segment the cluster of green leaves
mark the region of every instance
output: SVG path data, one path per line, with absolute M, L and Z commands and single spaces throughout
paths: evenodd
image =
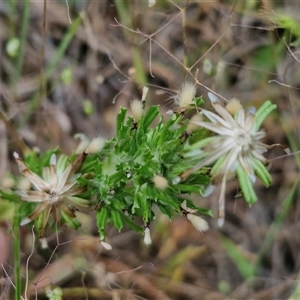
M 108 223 L 112 222 L 114 226 L 120 231 L 125 224 L 137 231 L 143 232 L 144 228 L 138 225 L 141 219 L 146 226 L 155 219 L 154 206 L 158 207 L 161 212 L 165 214 L 171 219 L 174 213 L 182 213 L 181 204 L 185 199 L 189 208 L 196 209 L 200 214 L 212 215 L 211 210 L 197 207 L 184 195 L 195 193 L 202 194 L 205 186 L 209 183 L 209 176 L 200 172 L 194 174 L 184 182 L 176 185 L 172 185 L 172 180 L 185 170 L 195 164 L 194 159 L 182 157 L 182 151 L 187 139 L 186 128 L 183 114 L 178 113 L 173 115 L 165 122 L 159 111 L 159 106 L 152 106 L 137 123 L 132 117 L 126 116 L 127 110 L 123 107 L 117 117 L 116 136 L 107 142 L 103 150 L 96 155 L 87 157 L 82 168 L 82 172 L 91 174 L 92 179 L 85 179 L 90 192 L 97 195 L 97 222 L 101 240 L 105 240 L 105 229 Z M 157 188 L 152 180 L 156 174 L 168 180 L 168 186 L 164 189 Z M 157 124 L 151 126 L 155 119 Z M 198 129 L 200 133 L 204 129 Z
M 81 175 L 77 180 L 80 185 L 86 185 L 86 192 L 79 197 L 91 200 L 91 209 L 97 210 L 97 223 L 101 240 L 105 241 L 105 230 L 108 224 L 112 224 L 120 231 L 125 224 L 138 232 L 144 232 L 144 226 L 148 226 L 155 218 L 155 206 L 171 219 L 176 214 L 182 214 L 183 210 L 181 206 L 182 202 L 186 200 L 187 206 L 201 214 L 213 216 L 210 209 L 196 207 L 187 195 L 195 194 L 202 195 L 205 187 L 209 183 L 210 178 L 206 171 L 201 170 L 193 174 L 185 181 L 176 185 L 172 184 L 173 180 L 185 170 L 192 167 L 196 162 L 196 158 L 187 158 L 182 155 L 184 146 L 187 142 L 192 143 L 206 136 L 207 130 L 199 128 L 191 134 L 187 134 L 186 129 L 189 120 L 185 117 L 186 112 L 178 112 L 169 117 L 162 117 L 158 106 L 151 106 L 144 114 L 139 121 L 135 122 L 133 118 L 127 115 L 127 109 L 121 108 L 116 121 L 116 136 L 106 142 L 102 150 L 94 154 L 82 155 L 86 158 L 78 171 Z M 52 153 L 63 156 L 66 164 L 71 163 L 76 164 L 80 156 L 73 154 L 68 157 L 59 153 L 59 149 L 46 151 L 43 155 L 32 152 L 25 154 L 24 161 L 30 170 L 42 177 L 43 168 L 49 165 L 50 158 Z M 20 220 L 25 218 L 36 208 L 36 203 L 21 201 L 19 196 L 12 191 L 1 190 L 1 198 L 20 204 Z M 164 188 L 155 185 L 153 180 L 156 174 L 168 182 Z M 74 228 L 65 218 L 61 218 L 61 223 L 67 223 Z M 197 105 L 202 104 L 202 98 L 197 98 Z M 50 217 L 50 226 L 57 226 Z

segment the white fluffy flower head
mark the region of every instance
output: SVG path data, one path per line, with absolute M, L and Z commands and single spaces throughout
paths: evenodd
M 225 202 L 225 197 L 226 181 L 237 175 L 239 180 L 242 191 L 247 202 L 251 204 L 258 201 L 252 186 L 258 176 L 267 187 L 271 182 L 271 177 L 266 168 L 268 161 L 262 154 L 275 145 L 268 146 L 261 141 L 266 135 L 265 131 L 259 129 L 260 125 L 269 113 L 277 107 L 269 101 L 266 101 L 257 112 L 253 106 L 245 111 L 237 100 L 235 99 L 225 107 L 221 103 L 219 99 L 213 94 L 209 93 L 209 97 L 216 113 L 202 108 L 201 112 L 208 120 L 193 121 L 194 124 L 207 129 L 217 134 L 206 138 L 186 147 L 187 152 L 186 156 L 191 156 L 199 158 L 199 163 L 192 168 L 182 173 L 179 177 L 175 179 L 175 183 L 184 180 L 191 174 L 202 168 L 214 164 L 210 172 L 213 185 L 221 184 L 221 188 L 219 200 L 219 214 L 218 225 L 223 226 L 225 214 L 224 208 Z

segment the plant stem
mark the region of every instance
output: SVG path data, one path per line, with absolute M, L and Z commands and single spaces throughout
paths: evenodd
M 13 223 L 13 234 L 14 238 L 13 243 L 13 250 L 14 270 L 15 291 L 15 300 L 20 300 L 21 298 L 22 285 L 21 282 L 21 271 L 20 252 L 20 217 L 19 204 L 17 204 L 15 211 Z

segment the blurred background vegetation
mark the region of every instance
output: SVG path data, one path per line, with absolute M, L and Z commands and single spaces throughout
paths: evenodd
M 279 109 L 264 124 L 267 131 L 267 143 L 285 143 L 296 153 L 299 148 L 299 82 L 300 1 L 175 1 L 159 0 L 150 8 L 151 1 L 108 0 L 98 1 L 61 0 L 53 1 L 20 1 L 6 0 L 0 2 L 0 178 L 3 185 L 10 171 L 16 174 L 17 169 L 12 157 L 12 151 L 24 151 L 18 137 L 22 138 L 28 147 L 37 147 L 42 151 L 59 146 L 63 153 L 70 154 L 79 143 L 74 134 L 83 133 L 90 138 L 100 135 L 108 138 L 114 135 L 115 117 L 121 105 L 126 108 L 133 99 L 140 99 L 144 84 L 150 87 L 147 105 L 160 104 L 162 110 L 167 111 L 172 105 L 172 98 L 185 80 L 198 83 L 198 95 L 203 95 L 206 101 L 208 88 L 228 99 L 237 96 L 245 106 L 258 106 L 267 99 L 277 104 Z M 45 289 L 49 285 L 61 288 L 65 299 L 299 299 L 298 275 L 300 264 L 300 225 L 299 186 L 299 157 L 295 154 L 284 158 L 281 149 L 275 149 L 268 154 L 272 164 L 273 185 L 268 189 L 258 184 L 255 188 L 260 200 L 251 208 L 240 198 L 236 198 L 238 187 L 236 181 L 229 182 L 227 190 L 226 219 L 223 229 L 217 228 L 215 217 L 209 220 L 210 230 L 200 235 L 185 218 L 179 217 L 171 223 L 162 215 L 151 227 L 153 244 L 148 248 L 143 245 L 142 236 L 125 228 L 120 234 L 114 228 L 107 232 L 108 241 L 114 248 L 110 252 L 103 250 L 99 244 L 93 215 L 80 217 L 84 225 L 76 233 L 66 227 L 49 237 L 49 249 L 43 249 L 33 238 L 30 228 L 21 227 L 22 261 L 22 273 L 29 281 L 27 294 L 34 299 L 47 299 Z M 13 208 L 0 199 L 0 251 L 3 255 L 0 285 L 0 300 L 13 298 L 14 288 L 9 279 L 13 273 L 13 260 L 8 254 L 11 247 L 11 227 Z M 200 206 L 217 209 L 217 195 L 204 199 L 195 199 Z

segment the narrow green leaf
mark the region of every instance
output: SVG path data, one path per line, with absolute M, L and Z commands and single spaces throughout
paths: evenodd
M 143 117 L 142 119 L 143 127 L 146 130 L 154 120 L 159 113 L 159 107 L 157 106 L 151 106 Z
M 124 223 L 137 232 L 142 232 L 143 234 L 144 230 L 141 226 L 139 226 L 132 221 L 129 217 L 123 214 L 121 216 Z
M 169 217 L 170 221 L 172 218 L 172 210 L 168 209 L 168 207 L 159 203 L 157 203 L 157 205 L 161 212 Z
M 99 235 L 100 233 L 100 240 L 103 241 L 105 240 L 105 228 L 108 220 L 109 214 L 108 215 L 108 210 L 106 207 L 102 207 L 101 209 L 97 211 L 96 215 L 96 219 Z
M 114 225 L 119 231 L 120 232 L 123 227 L 123 222 L 120 212 L 115 209 L 112 209 L 111 212 L 111 218 Z
M 119 114 L 117 115 L 116 126 L 116 131 L 118 137 L 118 133 L 121 129 L 124 123 L 124 122 L 126 115 L 127 109 L 121 107 Z
M 261 161 L 257 160 L 258 159 L 253 159 L 253 167 L 256 174 L 260 179 L 266 187 L 270 187 L 269 186 L 272 182 L 272 178 L 270 174 L 266 168 Z
M 81 225 L 81 224 L 76 218 L 76 217 L 73 218 L 68 215 L 62 208 L 60 211 L 62 217 L 66 224 L 68 224 L 71 228 L 76 229 L 78 229 Z
M 239 182 L 243 195 L 245 199 L 250 205 L 258 201 L 257 197 L 253 188 L 252 182 L 251 181 L 248 175 L 242 167 L 242 166 L 239 165 L 236 171 Z
M 243 254 L 241 250 L 230 240 L 224 237 L 222 237 L 222 242 L 226 249 L 228 254 L 231 258 L 240 272 L 244 279 L 248 279 L 254 277 L 256 274 L 256 270 L 255 265 L 253 261 L 249 260 L 245 254 Z
M 256 128 L 256 130 L 258 130 L 263 122 L 270 113 L 277 108 L 277 106 L 276 104 L 272 104 L 271 101 L 267 100 L 268 101 L 265 101 L 257 111 L 255 115 L 256 120 L 255 124 Z

